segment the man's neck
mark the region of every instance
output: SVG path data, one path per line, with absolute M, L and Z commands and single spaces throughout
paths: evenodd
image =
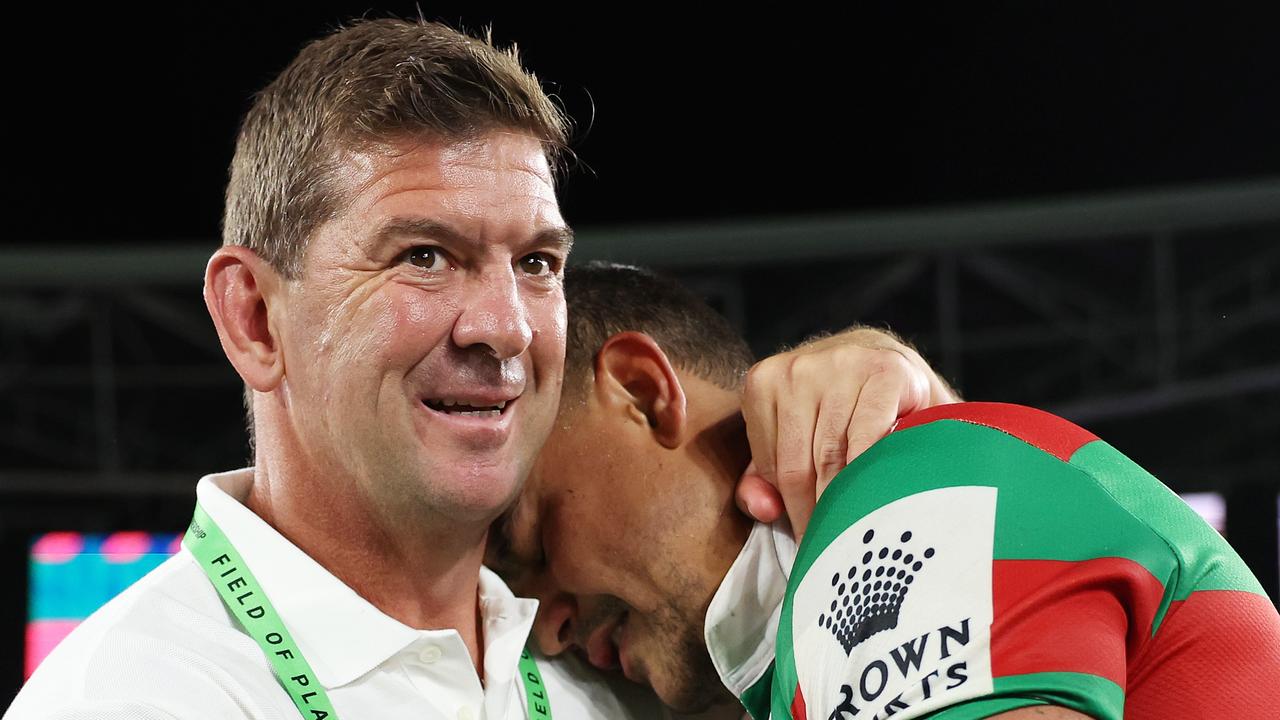
M 483 556 L 484 527 L 469 534 L 454 528 L 434 532 L 426 518 L 411 527 L 390 527 L 379 521 L 373 511 L 348 490 L 334 490 L 337 484 L 306 477 L 307 473 L 283 463 L 269 463 L 260 455 L 246 506 L 325 569 L 388 616 L 418 630 L 454 629 L 459 633 L 470 652 L 478 672 L 483 676 L 483 646 L 480 635 L 478 585 Z

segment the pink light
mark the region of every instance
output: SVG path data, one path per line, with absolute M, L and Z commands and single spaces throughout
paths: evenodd
M 1225 499 L 1220 493 L 1212 492 L 1192 492 L 1179 495 L 1191 508 L 1220 533 L 1224 533 L 1226 529 L 1226 508 Z
M 101 546 L 101 550 L 107 562 L 120 564 L 134 562 L 149 551 L 151 543 L 150 534 L 133 530 L 113 533 L 105 538 Z
M 28 623 L 26 637 L 26 650 L 24 679 L 30 677 L 40 663 L 81 621 L 77 620 L 41 620 Z
M 74 532 L 53 532 L 42 535 L 32 546 L 32 556 L 38 562 L 49 564 L 59 564 L 68 562 L 82 552 L 84 548 L 84 538 L 82 534 Z

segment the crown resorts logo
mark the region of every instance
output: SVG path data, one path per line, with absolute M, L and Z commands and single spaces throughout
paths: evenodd
M 896 628 L 903 603 L 918 572 L 936 552 L 930 546 L 917 555 L 909 546 L 913 535 L 909 529 L 899 536 L 897 548 L 891 542 L 878 548 L 872 545 L 875 535 L 875 529 L 868 529 L 863 536 L 862 544 L 869 547 L 861 557 L 861 562 L 850 566 L 846 574 L 834 573 L 830 583 L 837 592 L 827 611 L 819 613 L 817 620 L 819 626 L 828 629 L 844 650 L 847 657 L 859 643 L 883 631 Z
M 989 645 L 992 616 L 992 572 L 997 488 L 985 486 L 955 486 L 928 490 L 896 499 L 850 522 L 858 507 L 820 517 L 810 529 L 812 539 L 831 537 L 813 556 L 790 597 L 793 647 L 788 652 L 796 674 L 796 698 L 802 698 L 810 720 L 849 720 L 921 717 L 939 709 L 992 691 Z

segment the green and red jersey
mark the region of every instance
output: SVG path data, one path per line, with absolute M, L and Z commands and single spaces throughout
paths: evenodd
M 836 720 L 931 717 L 946 720 L 981 718 L 1029 705 L 1061 705 L 1098 718 L 1271 718 L 1280 706 L 1280 616 L 1251 573 L 1225 540 L 1164 485 L 1103 441 L 1065 420 L 1031 408 L 991 403 L 967 403 L 934 408 L 905 418 L 896 430 L 851 464 L 821 497 L 791 570 L 777 631 L 775 668 L 742 697 L 754 717 Z

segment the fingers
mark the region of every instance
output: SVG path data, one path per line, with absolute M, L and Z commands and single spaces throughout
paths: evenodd
M 850 392 L 828 394 L 821 399 L 817 417 L 812 447 L 812 460 L 817 476 L 816 492 L 819 496 L 831 480 L 847 463 L 847 445 L 849 440 L 850 420 L 859 401 L 859 389 L 855 388 Z
M 777 419 L 776 414 L 777 400 L 775 375 L 771 374 L 770 358 L 752 367 L 746 378 L 743 397 L 742 411 L 753 465 L 757 474 L 770 482 L 775 481 Z
M 871 375 L 863 388 L 858 406 L 854 410 L 848 430 L 847 462 L 851 461 L 888 433 L 902 413 L 903 395 L 910 390 L 910 381 L 901 375 L 886 373 L 879 373 Z
M 738 508 L 745 514 L 760 522 L 769 523 L 775 522 L 783 516 L 784 504 L 776 488 L 756 472 L 753 462 L 740 479 L 735 490 L 735 498 Z
M 900 395 L 906 384 L 900 376 L 886 373 L 878 373 L 869 377 L 862 389 L 846 430 L 846 455 L 843 459 L 846 465 L 854 460 L 890 431 L 899 416 L 898 412 Z M 819 487 L 819 493 L 825 490 L 826 484 Z
M 777 486 L 797 537 L 801 536 L 816 502 L 817 494 L 813 447 L 818 408 L 821 397 L 815 378 L 803 376 L 791 379 L 789 393 L 777 403 L 777 453 L 776 476 Z
M 859 328 L 761 361 L 748 372 L 743 398 L 743 415 L 756 473 L 742 479 L 734 495 L 741 510 L 764 522 L 784 507 L 797 537 L 803 534 L 818 498 L 841 469 L 889 432 L 898 418 L 938 401 L 930 398 L 954 396 L 913 350 L 885 333 Z
M 929 404 L 929 390 L 928 379 L 904 358 L 901 363 L 890 363 L 869 375 L 862 388 L 848 425 L 846 464 L 851 462 L 888 433 L 899 418 L 923 408 Z
M 901 413 L 903 415 L 916 411 L 943 404 L 963 402 L 963 398 L 948 382 L 935 371 L 917 350 L 910 346 L 897 343 L 891 347 L 906 358 L 912 367 L 916 369 L 916 374 L 924 377 L 927 384 L 925 388 L 925 394 L 916 406 Z

